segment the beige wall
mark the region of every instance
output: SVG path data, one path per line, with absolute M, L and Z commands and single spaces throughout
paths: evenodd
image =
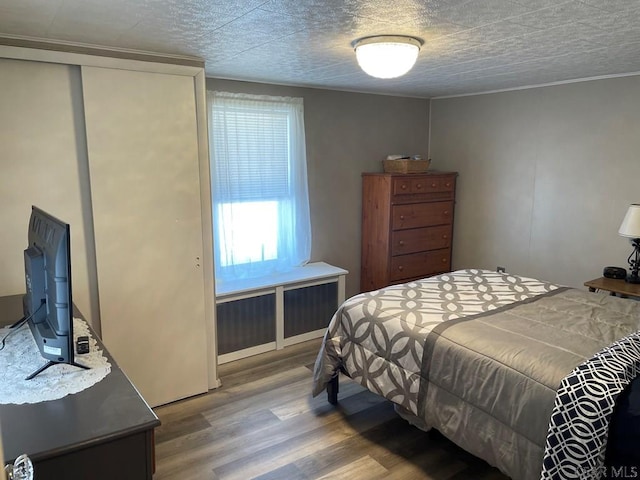
M 435 163 L 459 171 L 453 252 L 454 268 L 506 266 L 508 271 L 580 287 L 586 280 L 600 276 L 605 265 L 629 266 L 626 261 L 631 249 L 627 239 L 618 236 L 617 231 L 629 204 L 640 201 L 640 75 L 485 95 L 432 100 L 431 156 Z
M 214 79 L 207 79 L 207 89 L 234 92 L 302 97 L 304 102 L 309 188 L 313 240 L 311 261 L 323 261 L 349 270 L 346 283 L 347 297 L 359 292 L 361 204 L 361 173 L 367 171 L 381 171 L 381 161 L 388 154 L 405 153 L 426 155 L 428 148 L 428 100 L 260 84 Z

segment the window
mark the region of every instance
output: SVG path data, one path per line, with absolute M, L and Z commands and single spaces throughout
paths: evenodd
M 302 99 L 213 92 L 208 92 L 210 121 L 210 135 L 216 280 L 222 280 L 257 277 L 303 265 L 309 260 L 311 241 L 306 166 L 306 154 Z

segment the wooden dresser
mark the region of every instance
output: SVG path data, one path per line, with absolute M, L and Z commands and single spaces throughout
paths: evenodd
M 387 286 L 450 271 L 455 188 L 457 172 L 432 172 L 421 174 L 363 173 L 362 209 L 361 291 L 369 291 Z

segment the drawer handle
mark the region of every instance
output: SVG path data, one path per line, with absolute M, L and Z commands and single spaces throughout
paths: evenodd
M 406 184 L 402 184 L 401 187 L 402 190 L 406 190 L 407 189 L 407 185 Z
M 446 211 L 443 211 L 443 215 L 445 215 L 445 216 L 449 214 L 448 210 L 444 210 Z
M 398 270 L 401 271 L 403 271 L 404 268 L 401 264 L 399 267 L 398 265 Z
M 447 263 L 447 258 L 442 258 L 442 263 Z
M 404 215 L 400 215 L 400 220 L 404 220 L 405 218 L 405 216 Z
M 446 187 L 450 187 L 451 185 L 450 181 L 449 183 L 448 181 L 445 185 Z
M 432 183 L 431 186 L 432 188 L 436 188 L 437 184 L 436 183 Z
M 422 189 L 422 184 L 418 183 L 416 186 L 416 189 Z
M 399 246 L 404 246 L 405 242 L 402 240 L 399 241 Z
M 448 235 L 447 234 L 443 234 L 442 237 L 443 239 L 447 239 L 448 237 Z

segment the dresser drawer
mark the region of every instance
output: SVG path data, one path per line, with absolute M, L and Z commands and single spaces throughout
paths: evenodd
M 390 280 L 394 281 L 406 278 L 426 277 L 436 273 L 444 272 L 450 270 L 450 260 L 451 256 L 449 248 L 393 257 L 391 260 L 390 275 Z
M 429 250 L 441 249 L 450 247 L 452 231 L 452 224 L 434 227 L 426 227 L 414 229 L 393 231 L 391 237 L 391 253 L 393 256 L 419 252 Z
M 430 226 L 452 224 L 453 202 L 433 202 L 431 203 L 423 203 L 400 205 L 394 205 L 392 208 L 392 229 L 397 230 Z
M 444 177 L 438 176 L 422 175 L 424 176 L 417 176 L 397 177 L 393 179 L 393 195 L 417 194 L 433 192 L 454 192 L 455 183 L 453 177 L 449 176 Z

